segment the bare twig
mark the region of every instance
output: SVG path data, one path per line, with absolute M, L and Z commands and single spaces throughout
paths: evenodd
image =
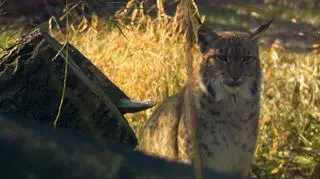
M 199 14 L 196 6 L 193 0 L 181 0 L 180 4 L 180 9 L 176 10 L 181 12 L 182 20 L 179 24 L 180 28 L 185 29 L 186 44 L 185 47 L 186 62 L 187 70 L 187 74 L 190 82 L 193 75 L 193 65 L 194 57 L 193 59 L 192 49 L 194 44 L 196 40 L 196 32 L 195 28 L 194 17 L 199 18 Z M 193 159 L 192 161 L 194 168 L 196 179 L 202 179 L 202 167 L 199 149 L 199 146 L 197 138 L 198 129 L 196 109 L 192 102 L 192 92 L 189 90 L 186 104 L 187 102 L 187 106 L 190 106 L 189 113 L 191 124 L 191 134 L 193 150 Z M 182 30 L 178 32 L 183 32 Z

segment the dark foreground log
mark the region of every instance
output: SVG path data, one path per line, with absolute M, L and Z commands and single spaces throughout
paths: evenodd
M 96 139 L 103 141 L 112 140 L 124 144 L 133 148 L 137 143 L 135 135 L 123 115 L 125 112 L 135 112 L 143 110 L 154 105 L 151 103 L 142 103 L 132 101 L 85 57 L 79 51 L 69 44 L 63 46 L 45 32 L 40 32 L 40 30 L 35 30 L 12 46 L 4 51 L 0 59 L 0 112 L 8 112 L 43 121 L 52 126 L 57 118 L 56 128 L 67 128 L 71 130 L 76 134 L 94 135 Z
M 62 129 L 53 129 L 37 122 L 8 114 L 0 114 L 0 159 L 1 163 L 0 176 L 1 179 L 24 179 L 28 178 L 43 179 L 74 179 L 76 178 L 87 179 L 149 179 L 157 178 L 158 179 L 193 179 L 193 169 L 189 166 L 166 161 L 136 152 L 118 145 L 109 144 L 100 148 L 88 137 L 73 136 L 70 132 Z M 205 179 L 241 179 L 237 177 L 205 170 Z

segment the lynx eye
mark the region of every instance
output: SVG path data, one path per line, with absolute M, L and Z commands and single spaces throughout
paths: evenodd
M 249 63 L 254 60 L 254 57 L 249 56 L 246 56 L 242 57 L 243 64 L 244 63 Z
M 227 62 L 228 60 L 227 56 L 223 55 L 217 55 L 216 54 L 215 59 L 223 62 Z

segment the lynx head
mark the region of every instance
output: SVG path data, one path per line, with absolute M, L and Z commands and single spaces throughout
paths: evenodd
M 271 21 L 256 28 L 249 31 L 249 33 L 227 31 L 223 31 L 218 33 L 213 31 L 204 25 L 200 27 L 197 34 L 199 47 L 202 54 L 202 60 L 200 68 L 200 74 L 203 82 L 206 87 L 211 87 L 207 85 L 216 85 L 223 86 L 228 92 L 234 93 L 244 87 L 248 88 L 253 92 L 259 88 L 260 78 L 260 70 L 259 53 L 257 43 L 259 38 L 272 22 L 272 19 Z

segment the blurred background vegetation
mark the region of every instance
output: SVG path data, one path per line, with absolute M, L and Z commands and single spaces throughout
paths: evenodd
M 188 0 L 184 2 L 195 3 L 200 15 L 214 30 L 221 30 L 226 29 L 244 31 L 270 19 L 274 18 L 274 23 L 263 38 L 260 45 L 262 65 L 264 74 L 262 94 L 262 105 L 259 141 L 252 170 L 258 178 L 320 178 L 320 10 L 320 0 L 204 0 L 192 1 Z M 137 100 L 151 99 L 160 103 L 169 96 L 177 92 L 187 79 L 184 48 L 183 23 L 181 16 L 186 9 L 179 7 L 180 0 L 133 0 L 129 1 L 95 0 L 88 1 L 70 0 L 31 0 L 27 1 L 17 0 L 1 0 L 0 5 L 0 48 L 4 49 L 35 27 L 41 27 L 46 29 L 61 42 L 68 41 L 76 47 L 129 96 Z M 145 120 L 151 115 L 155 108 L 126 116 L 138 137 Z M 192 64 L 196 67 L 199 62 L 199 50 L 195 47 L 193 51 L 196 61 Z

